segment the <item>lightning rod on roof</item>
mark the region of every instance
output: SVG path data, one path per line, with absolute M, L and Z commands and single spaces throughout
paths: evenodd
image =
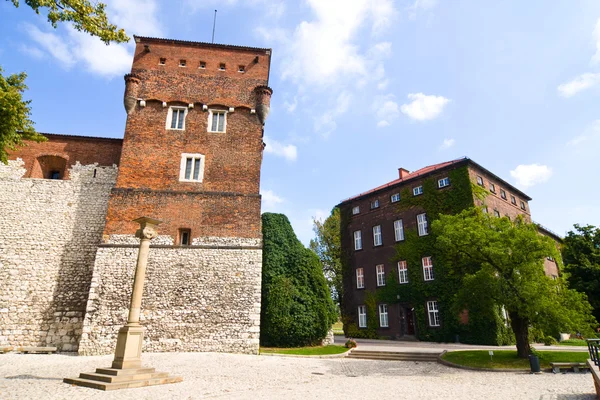
M 214 15 L 213 26 L 212 39 L 212 43 L 214 43 L 214 37 L 215 33 L 216 21 L 217 10 L 215 8 Z

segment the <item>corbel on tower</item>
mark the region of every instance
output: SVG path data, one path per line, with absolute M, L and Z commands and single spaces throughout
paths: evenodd
M 259 86 L 254 89 L 256 96 L 256 113 L 258 117 L 260 122 L 264 125 L 266 119 L 269 113 L 270 109 L 270 101 L 273 91 L 270 87 L 266 86 Z
M 134 74 L 127 74 L 124 76 L 125 82 L 124 105 L 126 111 L 128 115 L 134 110 L 136 105 L 141 85 L 141 79 L 138 75 Z

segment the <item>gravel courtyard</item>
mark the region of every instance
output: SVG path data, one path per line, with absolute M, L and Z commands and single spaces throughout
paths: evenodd
M 0 355 L 0 399 L 178 399 L 322 399 L 332 400 L 397 398 L 404 399 L 494 399 L 591 400 L 595 398 L 591 374 L 544 374 L 538 375 L 507 373 L 473 372 L 455 369 L 432 363 L 358 360 L 341 358 L 329 359 L 295 358 L 271 356 L 253 356 L 207 353 L 155 353 L 142 356 L 146 365 L 184 377 L 183 383 L 107 392 L 71 386 L 62 382 L 63 377 L 76 377 L 81 372 L 92 372 L 97 367 L 108 367 L 113 356 L 82 357 L 65 355 L 32 355 L 10 354 Z

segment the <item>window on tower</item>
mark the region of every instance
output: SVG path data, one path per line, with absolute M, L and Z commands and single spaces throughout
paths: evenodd
M 180 175 L 179 180 L 185 182 L 203 182 L 204 164 L 205 156 L 201 154 L 192 154 L 184 153 L 181 158 L 180 171 Z
M 167 120 L 167 129 L 178 130 L 185 130 L 185 119 L 187 112 L 187 108 L 183 107 L 170 107 Z
M 208 129 L 209 132 L 226 132 L 226 116 L 227 112 L 223 110 L 209 110 L 209 114 Z

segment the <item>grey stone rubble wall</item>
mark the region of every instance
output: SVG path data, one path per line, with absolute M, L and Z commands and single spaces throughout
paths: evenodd
M 57 346 L 59 351 L 76 351 L 82 330 L 83 320 L 97 247 L 103 232 L 110 191 L 116 182 L 117 167 L 82 166 L 78 163 L 70 169 L 70 180 L 52 180 L 21 178 L 25 172 L 22 160 L 9 161 L 8 167 L 0 162 L 0 343 L 16 346 Z
M 198 243 L 212 242 L 216 248 L 175 247 L 171 248 L 150 248 L 142 305 L 141 323 L 146 327 L 143 351 L 191 351 L 228 352 L 257 354 L 259 345 L 262 258 L 261 241 L 256 239 L 222 238 L 218 239 L 198 239 Z M 103 246 L 98 249 L 79 352 L 83 355 L 113 354 L 119 328 L 126 323 L 138 249 L 134 247 Z M 218 248 L 226 245 L 245 248 Z

